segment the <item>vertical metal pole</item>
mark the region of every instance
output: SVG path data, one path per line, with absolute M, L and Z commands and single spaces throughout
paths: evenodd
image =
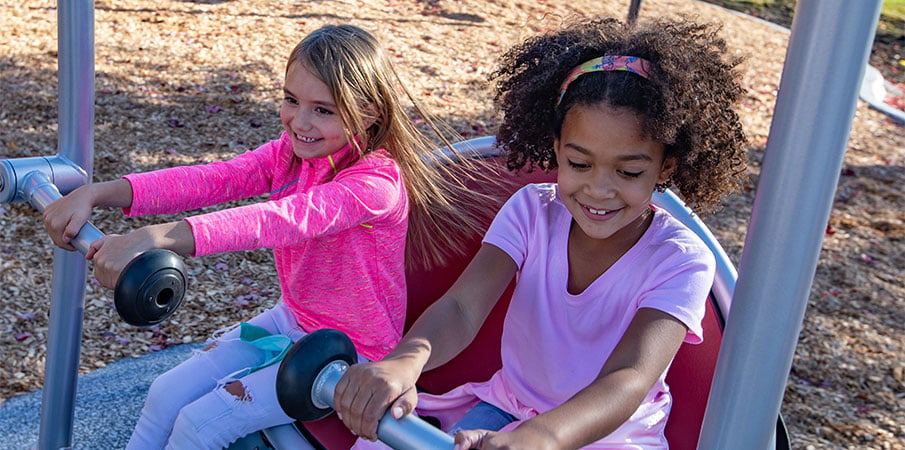
M 631 0 L 629 10 L 627 17 L 627 23 L 632 24 L 636 22 L 639 15 L 640 14 L 641 0 Z
M 798 0 L 775 110 L 745 244 L 739 266 L 739 276 L 727 324 L 699 444 L 700 449 L 764 449 L 770 447 L 810 290 L 838 179 L 857 102 L 860 82 L 865 70 L 880 11 L 882 0 Z
M 87 266 L 84 256 L 78 253 L 55 249 L 54 256 L 48 338 L 38 448 L 42 450 L 67 448 L 71 446 L 76 387 L 79 363 Z M 93 166 L 94 76 L 94 0 L 60 0 L 58 4 L 58 52 L 59 104 L 58 149 L 59 153 L 83 168 L 91 181 Z

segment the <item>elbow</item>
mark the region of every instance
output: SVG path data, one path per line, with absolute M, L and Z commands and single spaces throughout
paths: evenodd
M 450 310 L 452 321 L 449 323 L 457 323 L 468 345 L 474 338 L 484 322 L 486 315 L 480 316 L 476 313 L 475 309 L 470 307 L 456 297 L 450 297 L 448 300 L 450 304 Z
M 617 391 L 619 398 L 619 402 L 625 406 L 626 415 L 624 419 L 627 420 L 642 403 L 654 386 L 657 381 L 658 377 L 634 367 L 628 367 L 613 372 L 603 378 L 609 379 L 611 383 L 604 383 L 602 387 L 610 392 L 610 396 Z M 606 389 L 607 384 L 616 387 L 615 391 Z

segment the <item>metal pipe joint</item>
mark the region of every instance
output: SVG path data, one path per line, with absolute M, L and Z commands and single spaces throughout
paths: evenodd
M 61 195 L 65 195 L 88 182 L 88 177 L 86 171 L 62 155 L 50 157 L 34 157 L 0 160 L 0 204 L 6 203 L 29 202 L 26 188 L 28 176 L 34 172 L 40 173 L 56 186 Z

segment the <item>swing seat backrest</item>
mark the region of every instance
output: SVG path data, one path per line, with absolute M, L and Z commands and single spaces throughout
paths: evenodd
M 711 295 L 704 321 L 704 342 L 695 346 L 683 343 L 666 377 L 674 400 L 666 432 L 671 448 L 681 450 L 696 448 L 722 337 L 722 320 L 721 303 L 728 305 L 728 298 L 715 298 Z M 466 382 L 487 380 L 501 366 L 500 343 L 503 321 L 514 284 L 510 284 L 473 341 L 461 354 L 447 364 L 423 374 L 419 380 L 419 388 L 427 392 L 442 393 Z M 464 269 L 480 246 L 480 237 L 468 242 L 449 243 L 452 245 L 467 245 L 467 255 L 430 270 L 415 270 L 407 273 L 408 298 L 406 328 L 434 301 L 444 294 Z M 714 249 L 718 259 L 723 255 L 725 267 L 718 267 L 716 287 L 734 287 L 735 272 L 719 245 L 703 224 L 673 195 L 667 191 L 666 195 L 655 194 L 654 203 L 691 225 Z M 350 448 L 355 439 L 333 414 L 322 420 L 297 425 L 310 440 L 315 439 L 328 450 Z M 527 183 L 555 181 L 555 174 L 536 170 L 530 173 L 509 173 L 516 183 L 503 187 L 506 196 Z M 493 147 L 493 138 L 479 138 L 467 142 L 471 150 L 482 157 L 497 158 L 501 164 L 506 164 Z M 720 281 L 720 277 L 733 279 Z

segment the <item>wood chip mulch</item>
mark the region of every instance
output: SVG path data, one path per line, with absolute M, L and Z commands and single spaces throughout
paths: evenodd
M 224 159 L 277 137 L 281 129 L 278 112 L 286 56 L 301 36 L 326 23 L 350 22 L 373 31 L 387 44 L 410 91 L 466 138 L 493 134 L 496 122 L 485 80 L 500 52 L 527 36 L 556 28 L 571 15 L 599 13 L 625 17 L 629 2 L 621 0 L 331 0 L 298 2 L 205 0 L 119 1 L 95 0 L 96 95 L 94 180 L 105 181 L 131 172 Z M 782 410 L 796 448 L 905 448 L 905 289 L 903 283 L 905 224 L 905 130 L 860 101 L 789 379 Z M 168 321 L 149 330 L 124 325 L 112 307 L 112 293 L 87 281 L 81 363 L 81 373 L 177 344 L 202 341 L 216 329 L 250 317 L 273 304 L 280 297 L 271 255 L 264 250 L 186 259 L 190 284 L 185 306 Z M 57 2 L 46 0 L 0 0 L 0 156 L 11 158 L 52 155 L 57 152 Z M 39 215 L 26 204 L 0 204 L 0 396 L 2 400 L 42 388 L 46 344 L 52 245 L 41 229 Z M 736 263 L 741 255 L 789 34 L 760 22 L 702 3 L 680 0 L 644 0 L 641 16 L 684 13 L 724 24 L 724 34 L 734 51 L 747 56 L 745 83 L 749 92 L 740 111 L 752 142 L 750 190 L 727 201 L 724 210 L 704 218 Z M 145 224 L 183 217 L 125 219 L 118 211 L 97 210 L 92 221 L 106 233 L 123 233 Z

